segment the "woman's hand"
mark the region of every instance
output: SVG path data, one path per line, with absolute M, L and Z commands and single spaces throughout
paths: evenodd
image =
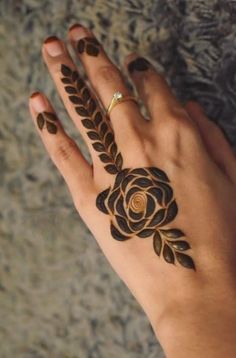
M 110 121 L 102 108 L 107 108 L 115 92 L 130 95 L 120 72 L 108 58 L 101 45 L 89 30 L 74 25 L 69 32 L 69 38 L 88 77 L 91 86 L 89 90 L 78 71 L 63 42 L 54 37 L 46 40 L 43 46 L 43 57 L 67 110 L 87 145 L 91 155 L 93 166 L 87 162 L 74 142 L 65 132 L 50 103 L 43 94 L 35 93 L 30 98 L 30 110 L 46 149 L 67 183 L 77 210 L 98 242 L 104 253 L 117 273 L 122 278 L 144 309 L 164 349 L 169 356 L 180 357 L 199 357 L 198 349 L 209 350 L 207 357 L 211 357 L 218 338 L 224 343 L 219 354 L 231 354 L 236 334 L 236 305 L 235 301 L 236 263 L 235 223 L 236 215 L 236 159 L 222 133 L 204 114 L 199 105 L 190 101 L 185 108 L 177 101 L 163 77 L 159 75 L 148 61 L 133 54 L 126 59 L 126 66 L 139 95 L 150 113 L 150 120 L 144 119 L 135 101 L 126 101 L 114 107 L 110 114 Z

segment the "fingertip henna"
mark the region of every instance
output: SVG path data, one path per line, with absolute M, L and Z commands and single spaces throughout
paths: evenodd
M 44 112 L 39 113 L 37 116 L 36 121 L 39 129 L 41 130 L 45 127 L 50 134 L 56 134 L 58 130 L 57 124 L 56 123 L 58 120 L 57 116 L 53 113 L 44 111 Z

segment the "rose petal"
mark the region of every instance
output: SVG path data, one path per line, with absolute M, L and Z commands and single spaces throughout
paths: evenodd
M 134 178 L 136 177 L 133 175 L 128 175 L 122 182 L 121 186 L 123 191 L 125 191 L 126 188 L 129 182 Z
M 114 210 L 115 202 L 120 193 L 120 188 L 117 188 L 115 191 L 111 192 L 111 193 L 108 198 L 108 206 L 112 213 L 114 213 Z
M 146 198 L 147 196 L 147 201 L 146 212 L 145 217 L 148 217 L 153 214 L 153 213 L 156 208 L 155 202 L 153 198 L 149 195 L 147 193 Z
M 116 201 L 115 210 L 118 214 L 122 216 L 127 217 L 127 212 L 125 211 L 124 204 L 124 199 L 122 195 L 120 195 L 119 199 Z
M 113 238 L 119 241 L 123 241 L 129 239 L 129 237 L 122 234 L 120 232 L 111 222 L 110 229 L 110 231 Z
M 130 228 L 135 232 L 142 230 L 145 225 L 147 221 L 146 219 L 143 220 L 138 222 L 134 222 L 130 221 L 129 224 Z
M 129 172 L 130 169 L 125 169 L 123 170 L 119 173 L 116 175 L 115 184 L 114 182 L 114 186 L 113 190 L 114 189 L 119 186 L 125 177 Z
M 153 184 L 151 180 L 147 178 L 143 177 L 142 177 L 140 178 L 139 178 L 135 180 L 134 180 L 132 184 L 135 185 L 136 185 L 142 188 L 146 188 L 152 186 L 153 186 Z
M 153 187 L 148 189 L 148 193 L 149 193 L 154 196 L 160 206 L 163 206 L 162 199 L 163 201 L 163 191 L 160 189 L 156 187 Z
M 106 206 L 105 201 L 108 196 L 110 191 L 110 186 L 109 188 L 105 190 L 98 194 L 97 198 L 96 199 L 96 204 L 97 208 L 103 212 L 103 213 L 107 214 L 109 213 Z
M 136 168 L 135 170 L 134 168 L 131 172 L 131 174 L 141 176 L 148 176 L 149 174 L 147 170 L 144 169 L 146 168 Z
M 149 167 L 148 169 L 152 175 L 156 177 L 157 179 L 167 182 L 169 182 L 169 179 L 164 171 L 156 167 Z
M 134 233 L 132 231 L 132 229 L 131 231 L 126 220 L 122 216 L 116 215 L 115 216 L 116 220 L 119 227 L 122 231 L 128 234 Z
M 130 209 L 129 208 L 128 215 L 132 220 L 137 221 L 142 219 L 144 215 L 144 212 L 134 213 L 136 212 L 134 212 Z
M 151 236 L 155 231 L 155 229 L 145 229 L 143 230 L 136 235 L 141 238 L 146 238 Z
M 168 205 L 168 203 L 172 200 L 173 196 L 173 191 L 171 187 L 167 184 L 166 183 L 158 182 L 158 186 L 163 190 L 164 194 L 164 205 Z
M 140 188 L 136 186 L 134 187 L 132 186 L 127 192 L 125 195 L 125 200 L 127 204 L 128 204 L 130 197 L 136 192 L 140 191 Z
M 175 218 L 178 212 L 178 208 L 175 199 L 174 202 L 173 200 L 167 209 L 167 211 L 165 219 L 162 223 L 162 227 L 163 226 L 167 224 Z
M 148 226 L 149 227 L 154 227 L 161 223 L 162 219 L 163 220 L 165 216 L 166 209 L 162 209 L 158 210 L 156 214 L 153 217 Z

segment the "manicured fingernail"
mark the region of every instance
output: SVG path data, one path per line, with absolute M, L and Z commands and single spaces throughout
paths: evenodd
M 51 36 L 44 41 L 44 45 L 46 50 L 50 56 L 55 57 L 60 55 L 64 52 L 64 48 L 62 42 L 55 36 Z
M 34 110 L 38 113 L 45 111 L 45 110 L 47 107 L 47 106 L 46 102 L 44 98 L 40 92 L 34 92 L 30 97 L 31 104 Z
M 76 24 L 74 25 L 69 29 L 70 33 L 70 35 L 73 41 L 77 41 L 82 38 L 88 35 L 89 34 L 88 30 L 81 25 L 80 24 Z

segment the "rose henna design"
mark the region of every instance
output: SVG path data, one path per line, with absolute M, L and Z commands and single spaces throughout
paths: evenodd
M 145 167 L 147 168 L 124 169 L 117 174 L 113 187 L 110 187 L 99 194 L 96 200 L 96 205 L 99 210 L 111 217 L 110 231 L 114 239 L 122 241 L 132 238 L 135 235 L 141 238 L 147 238 L 153 235 L 153 246 L 155 251 L 158 256 L 163 256 L 166 262 L 173 264 L 177 261 L 184 267 L 195 270 L 195 266 L 192 258 L 183 252 L 190 249 L 190 245 L 184 240 L 178 238 L 183 238 L 184 234 L 180 229 L 161 229 L 175 218 L 178 212 L 178 208 L 176 202 L 173 197 L 173 191 L 169 183 L 169 179 L 163 171 L 155 167 Z
M 191 248 L 188 242 L 183 240 L 184 234 L 182 231 L 176 228 L 169 229 L 165 228 L 176 216 L 178 212 L 178 208 L 175 200 L 173 196 L 173 190 L 170 185 L 170 181 L 165 172 L 156 167 L 134 168 L 135 169 L 127 168 L 123 169 L 123 159 L 121 153 L 119 153 L 116 145 L 113 131 L 105 116 L 99 109 L 96 101 L 92 96 L 84 81 L 79 75 L 77 71 L 71 70 L 68 66 L 62 65 L 61 72 L 63 76 L 61 79 L 65 86 L 65 91 L 69 94 L 69 99 L 75 107 L 75 111 L 82 117 L 81 121 L 87 132 L 87 136 L 93 141 L 92 146 L 99 154 L 99 158 L 104 164 L 104 169 L 111 174 L 116 175 L 113 186 L 106 189 L 99 193 L 96 199 L 96 205 L 99 210 L 111 217 L 110 227 L 110 231 L 113 238 L 119 241 L 124 241 L 136 236 L 143 238 L 153 237 L 153 247 L 156 254 L 161 257 L 168 263 L 174 264 L 177 262 L 184 267 L 195 270 L 195 265 L 191 257 L 184 252 Z

